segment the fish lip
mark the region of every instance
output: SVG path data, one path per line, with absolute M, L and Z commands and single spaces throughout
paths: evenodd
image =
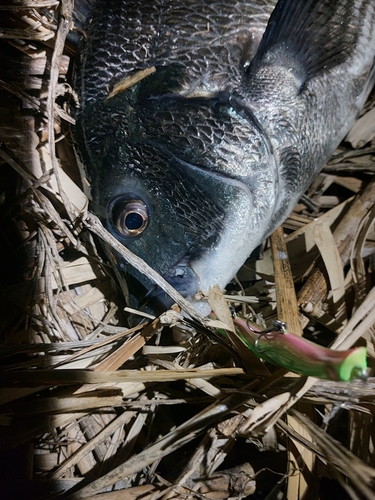
M 157 315 L 161 314 L 170 308 L 176 302 L 160 287 L 154 283 L 145 275 L 131 266 L 118 254 L 115 255 L 118 267 L 124 274 L 129 291 L 126 301 L 131 308 Z M 191 301 L 200 289 L 200 281 L 199 277 L 192 267 L 190 261 L 190 254 L 187 254 L 176 262 L 170 269 L 161 276 L 178 292 L 186 299 Z
M 162 276 L 169 284 L 187 300 L 191 300 L 199 290 L 200 286 L 200 281 L 198 276 L 193 269 L 190 264 L 189 256 L 187 255 L 182 258 Z M 163 289 L 156 285 L 154 285 L 147 293 L 140 302 L 140 307 L 146 306 L 152 309 L 156 309 L 156 312 L 165 312 L 160 309 L 168 310 L 173 305 L 174 301 L 165 293 Z
M 193 297 L 197 293 L 199 289 L 200 281 L 198 276 L 193 269 L 190 262 L 190 258 L 191 252 L 188 252 L 185 256 L 178 261 L 172 268 L 163 275 L 163 278 L 181 294 L 185 298 Z

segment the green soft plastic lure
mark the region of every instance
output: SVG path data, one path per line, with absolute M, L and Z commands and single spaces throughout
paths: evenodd
M 234 320 L 237 329 L 237 333 L 242 342 L 258 356 L 265 360 L 299 374 L 324 379 L 339 381 L 350 381 L 357 378 L 366 379 L 367 375 L 366 347 L 359 347 L 343 351 L 329 349 L 318 345 L 303 338 L 287 331 L 285 323 L 276 320 L 271 327 L 262 331 L 257 325 L 237 316 Z

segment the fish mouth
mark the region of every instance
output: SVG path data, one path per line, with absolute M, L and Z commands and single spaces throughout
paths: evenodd
M 181 296 L 190 301 L 198 293 L 200 286 L 200 279 L 190 265 L 189 258 L 186 256 L 179 261 L 166 273 L 162 276 Z M 155 312 L 161 313 L 170 308 L 174 302 L 159 286 L 154 285 L 140 303 L 141 308 L 145 306 L 151 309 Z
M 129 292 L 127 301 L 131 308 L 154 315 L 160 315 L 170 308 L 175 302 L 161 287 L 156 284 L 151 282 L 148 277 L 124 262 L 122 258 L 118 255 L 116 260 L 120 268 L 125 273 L 127 286 Z M 199 292 L 200 286 L 200 281 L 198 276 L 191 266 L 190 260 L 189 256 L 185 256 L 161 276 L 184 298 L 193 302 L 194 296 Z

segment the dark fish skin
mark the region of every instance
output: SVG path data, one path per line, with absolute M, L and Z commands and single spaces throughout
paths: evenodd
M 90 18 L 78 65 L 76 85 L 82 106 L 77 121 L 77 142 L 94 209 L 118 239 L 163 275 L 185 296 L 192 297 L 200 289 L 206 290 L 216 283 L 224 288 L 255 247 L 285 219 L 298 199 L 349 130 L 373 85 L 375 44 L 375 0 L 280 0 L 277 5 L 266 0 L 230 2 L 200 0 L 145 2 L 117 0 L 109 2 L 97 0 Z M 109 93 L 122 79 L 154 65 L 157 71 L 125 91 L 108 98 Z M 149 281 L 130 269 L 125 269 L 142 284 L 144 294 L 153 286 Z

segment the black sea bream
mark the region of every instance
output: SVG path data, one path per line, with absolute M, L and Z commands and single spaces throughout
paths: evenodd
M 77 123 L 77 141 L 94 210 L 120 242 L 142 258 L 186 297 L 192 297 L 199 290 L 206 291 L 215 284 L 225 287 L 249 255 L 288 215 L 297 201 L 350 129 L 373 85 L 375 44 L 375 0 L 286 0 L 274 1 L 174 0 L 97 0 L 89 19 L 77 69 L 77 89 L 82 103 Z M 110 94 L 117 83 L 152 66 L 156 71 L 125 90 Z M 152 289 L 152 283 L 117 258 L 119 265 L 142 285 L 141 295 Z

